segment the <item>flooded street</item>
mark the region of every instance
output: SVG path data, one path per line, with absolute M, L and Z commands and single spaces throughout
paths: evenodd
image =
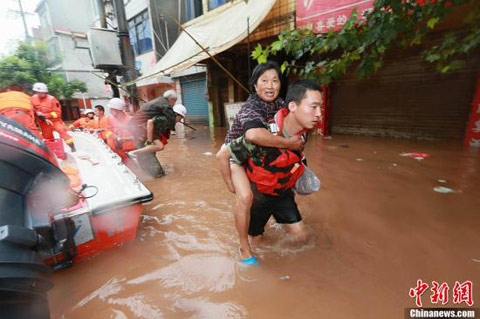
M 313 235 L 311 242 L 300 248 L 289 245 L 284 232 L 273 223 L 267 228 L 267 241 L 256 249 L 261 265 L 257 267 L 242 266 L 237 261 L 237 240 L 231 210 L 235 198 L 227 190 L 216 168 L 215 153 L 223 142 L 225 130 L 201 129 L 195 132 L 189 131 L 185 139 L 173 136 L 159 157 L 167 173 L 165 177 L 144 183 L 155 195 L 155 199 L 146 206 L 136 240 L 105 252 L 53 275 L 54 288 L 48 293 L 52 318 L 332 318 L 404 318 L 404 308 L 415 307 L 415 301 L 408 296 L 409 289 L 415 287 L 417 278 L 427 282 L 447 282 L 452 291 L 455 281 L 471 280 L 474 284 L 474 301 L 479 303 L 477 285 L 480 281 L 480 154 L 464 149 L 460 143 L 416 141 L 335 135 L 332 139 L 311 138 L 305 152 L 310 166 L 320 177 L 322 186 L 319 192 L 309 196 L 297 196 L 297 203 L 305 221 Z M 407 152 L 429 153 L 429 157 L 420 161 L 400 154 Z M 432 190 L 438 186 L 452 188 L 456 193 L 439 193 Z M 430 305 L 428 292 L 422 298 L 425 305 Z

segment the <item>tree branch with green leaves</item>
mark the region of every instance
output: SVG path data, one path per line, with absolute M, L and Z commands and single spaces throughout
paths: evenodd
M 13 84 L 21 86 L 29 90 L 35 82 L 40 82 L 44 83 L 48 86 L 50 94 L 58 97 L 71 98 L 75 92 L 87 93 L 87 86 L 85 82 L 75 80 L 67 82 L 54 68 L 61 62 L 60 56 L 49 54 L 48 48 L 46 43 L 41 41 L 37 41 L 33 43 L 20 42 L 13 55 L 0 59 L 0 87 Z
M 472 9 L 462 22 L 463 27 L 459 30 L 451 31 L 446 34 L 441 44 L 432 46 L 423 51 L 422 55 L 425 60 L 433 64 L 438 72 L 447 73 L 463 67 L 467 58 L 480 49 L 480 8 L 478 0 L 445 0 L 431 1 L 427 0 L 425 4 L 419 4 L 414 1 L 396 0 L 376 0 L 372 9 L 366 16 L 359 17 L 356 10 L 353 10 L 347 21 L 339 31 L 331 30 L 323 34 L 316 34 L 310 29 L 297 29 L 283 31 L 273 43 L 264 47 L 258 45 L 252 53 L 252 57 L 263 64 L 268 58 L 284 52 L 289 58 L 281 64 L 282 72 L 292 72 L 302 77 L 318 79 L 322 84 L 328 84 L 342 76 L 350 69 L 354 69 L 360 79 L 367 79 L 383 66 L 385 54 L 394 47 L 410 47 L 422 44 L 426 36 L 456 9 L 462 6 L 471 6 Z

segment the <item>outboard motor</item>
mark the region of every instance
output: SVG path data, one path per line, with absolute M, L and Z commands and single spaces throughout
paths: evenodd
M 53 219 L 54 214 L 70 204 L 70 199 L 68 194 L 69 186 L 69 178 L 58 168 L 56 160 L 43 143 L 25 127 L 3 116 L 0 116 L 0 306 L 2 318 L 49 318 L 49 311 L 46 293 L 53 285 L 49 278 L 52 269 L 44 264 L 37 251 L 42 249 L 71 241 L 71 236 L 58 234 L 68 228 L 68 222 Z M 61 232 L 55 229 L 62 228 Z

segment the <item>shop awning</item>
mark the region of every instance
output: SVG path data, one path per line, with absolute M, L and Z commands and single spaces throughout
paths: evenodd
M 275 0 L 242 0 L 226 4 L 216 11 L 206 14 L 191 24 L 185 24 L 185 30 L 209 52 L 212 56 L 226 50 L 247 37 L 248 29 L 252 32 L 265 18 L 275 3 Z M 141 86 L 143 82 L 147 83 L 149 79 L 159 76 L 170 74 L 174 72 L 183 70 L 209 57 L 185 32 L 181 32 L 177 40 L 149 74 L 143 76 L 137 80 L 137 84 Z

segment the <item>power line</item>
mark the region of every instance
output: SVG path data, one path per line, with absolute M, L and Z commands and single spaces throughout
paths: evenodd
M 21 15 L 24 28 L 25 36 L 25 40 L 28 42 L 32 41 L 31 40 L 31 38 L 28 32 L 28 28 L 26 23 L 25 14 L 23 10 L 23 8 L 21 0 L 18 0 L 20 11 L 20 15 Z
M 41 69 L 31 68 L 11 67 L 0 67 L 0 70 L 11 71 L 27 71 L 48 72 L 67 72 L 88 73 L 106 73 L 106 72 L 99 70 L 80 70 L 60 69 Z

